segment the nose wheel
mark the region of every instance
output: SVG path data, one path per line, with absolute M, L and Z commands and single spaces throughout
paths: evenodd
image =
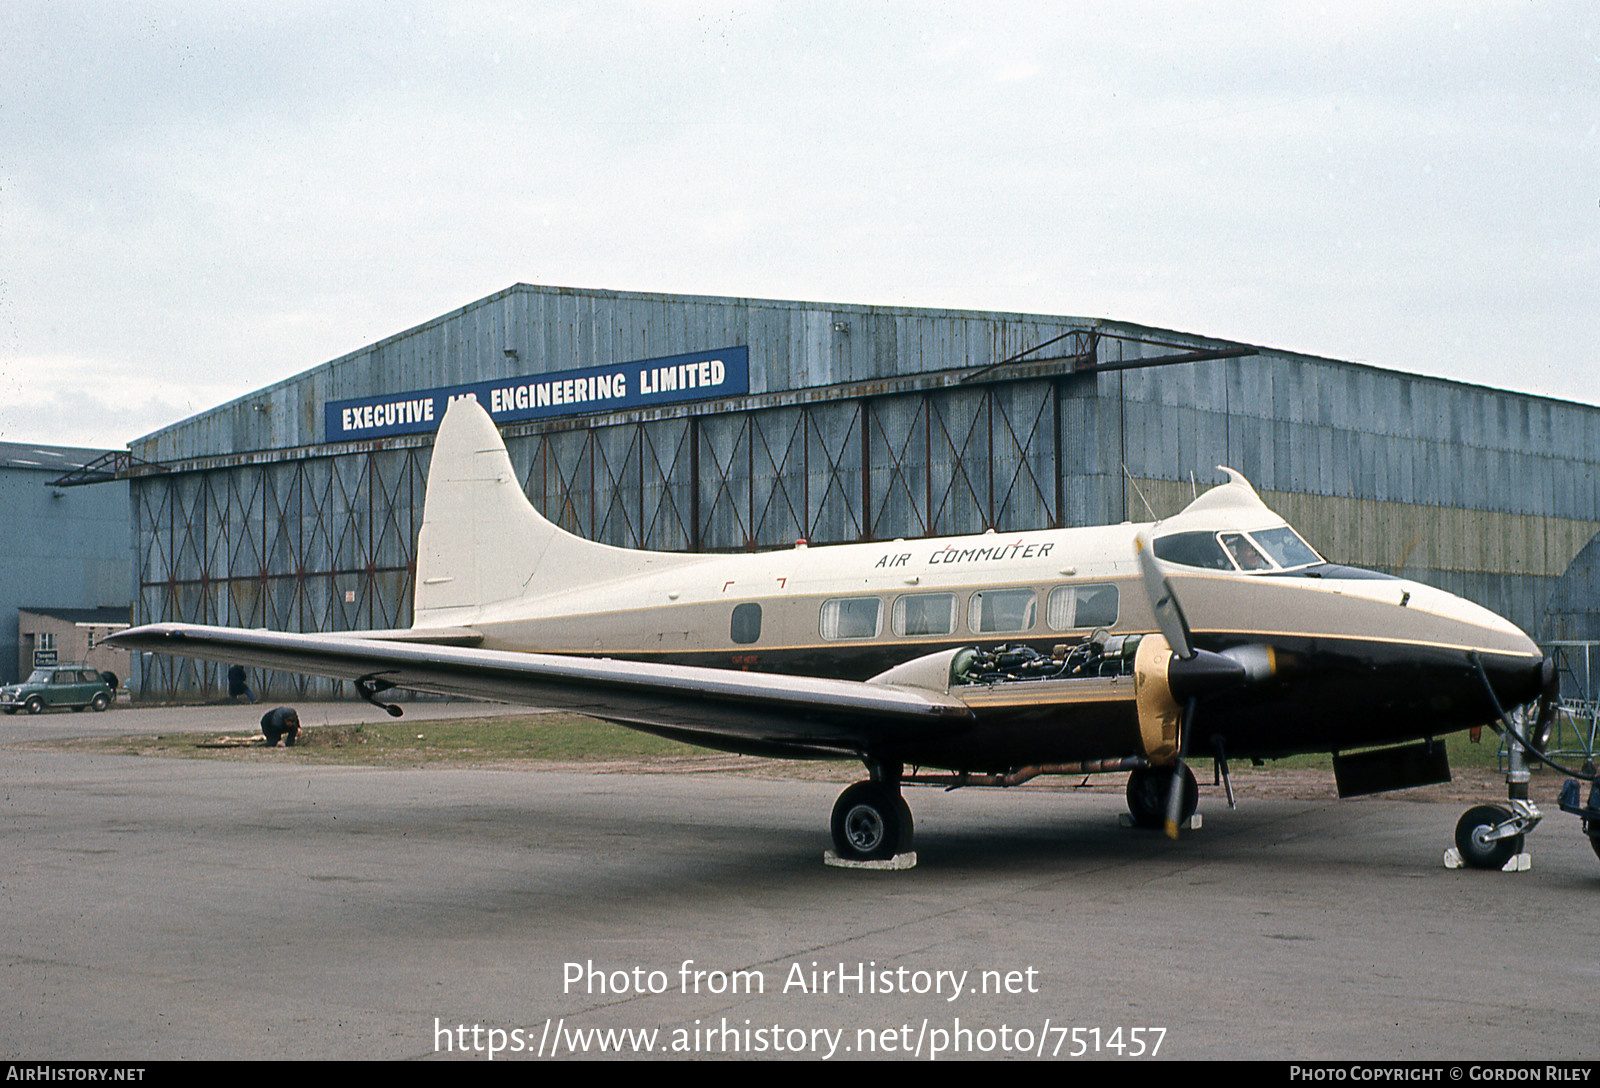
M 1523 852 L 1524 836 L 1518 830 L 1520 825 L 1509 809 L 1494 805 L 1481 805 L 1468 810 L 1458 822 L 1455 833 L 1455 843 L 1462 862 L 1466 867 L 1478 869 L 1501 869 L 1513 857 Z
M 839 858 L 848 861 L 883 861 L 911 851 L 913 836 L 913 821 L 910 809 L 898 789 L 878 782 L 864 781 L 850 786 L 839 797 L 832 811 L 831 830 L 835 852 Z

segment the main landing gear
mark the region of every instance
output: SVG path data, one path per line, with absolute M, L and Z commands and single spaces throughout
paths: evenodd
M 1134 827 L 1153 830 L 1163 828 L 1168 814 L 1168 804 L 1173 778 L 1173 769 L 1169 767 L 1137 767 L 1129 775 L 1126 794 L 1129 813 Z M 1178 823 L 1186 827 L 1198 808 L 1198 784 L 1190 768 L 1186 764 L 1183 768 L 1183 791 Z
M 912 850 L 914 827 L 911 811 L 900 791 L 901 767 L 869 764 L 872 779 L 849 786 L 838 798 L 832 812 L 831 831 L 834 848 L 828 860 L 850 864 L 900 862 L 902 866 L 916 863 Z

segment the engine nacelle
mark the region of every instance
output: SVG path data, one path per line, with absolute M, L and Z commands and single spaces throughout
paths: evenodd
M 1196 649 L 1189 658 L 1178 657 L 1162 634 L 1145 635 L 1136 651 L 1134 666 L 1136 703 L 1143 754 L 1153 765 L 1169 764 L 1177 758 L 1184 705 L 1193 699 L 1274 675 L 1277 657 L 1269 646 L 1245 646 L 1219 653 Z

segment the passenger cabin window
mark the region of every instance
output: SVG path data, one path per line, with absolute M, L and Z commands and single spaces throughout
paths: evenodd
M 902 637 L 951 634 L 955 628 L 957 616 L 957 597 L 951 593 L 901 595 L 894 603 L 891 620 L 895 634 Z
M 875 638 L 880 632 L 881 600 L 876 597 L 836 598 L 824 602 L 821 609 L 821 635 L 825 640 Z
M 762 611 L 759 603 L 747 602 L 736 606 L 733 610 L 731 620 L 731 638 L 734 643 L 744 645 L 752 644 L 759 640 L 761 631 Z
M 1061 631 L 1115 626 L 1119 605 L 1118 590 L 1114 584 L 1094 585 L 1060 586 L 1051 591 L 1047 605 L 1047 624 L 1052 630 Z
M 1036 618 L 1036 593 L 1031 589 L 977 591 L 972 595 L 969 608 L 969 627 L 976 633 L 1021 632 L 1032 629 Z

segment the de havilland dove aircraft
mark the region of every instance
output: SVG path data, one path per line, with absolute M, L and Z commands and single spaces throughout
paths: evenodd
M 1494 613 L 1430 586 L 1327 562 L 1236 473 L 1168 519 L 1149 523 L 724 554 L 655 553 L 607 546 L 570 535 L 540 516 L 523 494 L 495 424 L 473 399 L 452 404 L 436 436 L 418 545 L 413 627 L 404 630 L 315 635 L 158 623 L 113 636 L 121 647 L 351 680 L 368 701 L 393 688 L 563 708 L 702 746 L 765 756 L 860 759 L 870 775 L 841 794 L 830 822 L 835 853 L 846 860 L 888 859 L 910 851 L 913 822 L 901 785 L 1008 786 L 1042 775 L 1126 771 L 1133 822 L 1176 831 L 1197 805 L 1189 758 L 1213 758 L 1226 784 L 1227 760 L 1333 751 L 1341 794 L 1371 792 L 1448 779 L 1442 735 L 1509 719 L 1503 709 L 1538 704 L 1532 733 L 1548 728 L 1556 697 L 1555 669 L 1526 634 Z M 1468 864 L 1499 867 L 1539 815 L 1513 800 L 1513 811 L 1480 805 L 1458 827 L 1457 843 Z

